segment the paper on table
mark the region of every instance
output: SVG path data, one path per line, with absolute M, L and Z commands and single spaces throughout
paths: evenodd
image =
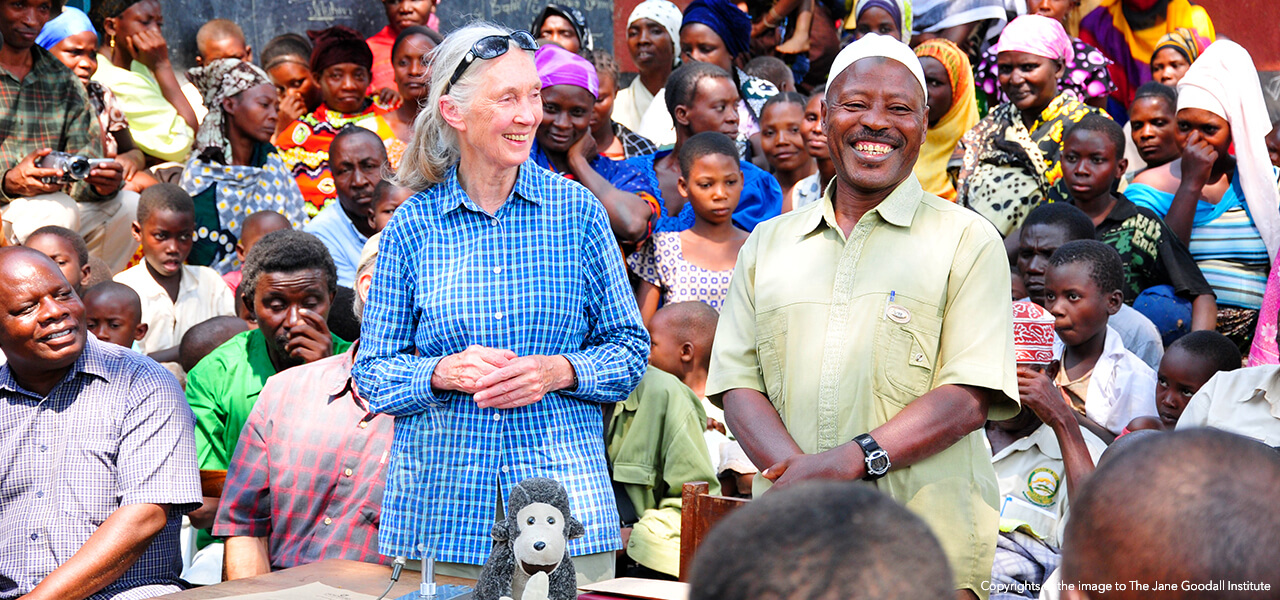
M 617 578 L 578 587 L 582 590 L 630 598 L 636 598 L 648 600 L 686 600 L 688 596 L 688 584 L 681 582 L 676 582 L 634 578 Z
M 312 583 L 305 585 L 275 591 L 232 596 L 227 597 L 226 600 L 376 600 L 375 596 L 355 592 L 334 587 L 320 583 Z

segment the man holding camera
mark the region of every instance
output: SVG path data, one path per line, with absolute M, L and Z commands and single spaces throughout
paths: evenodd
M 82 233 L 93 253 L 112 263 L 129 236 L 128 226 L 136 207 L 136 194 L 121 194 L 123 167 L 115 161 L 94 165 L 81 182 L 72 182 L 64 169 L 41 166 L 46 157 L 54 151 L 96 159 L 103 155 L 102 132 L 82 86 L 74 74 L 48 52 L 34 43 L 44 24 L 59 14 L 63 0 L 19 0 L 0 3 L 0 129 L 0 170 L 4 173 L 0 189 L 0 211 L 6 242 L 19 244 L 31 232 L 44 225 L 60 225 Z

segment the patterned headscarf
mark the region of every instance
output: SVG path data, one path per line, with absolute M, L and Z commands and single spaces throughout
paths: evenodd
M 951 83 L 952 99 L 951 107 L 936 125 L 929 127 L 914 170 L 925 190 L 949 200 L 955 201 L 956 192 L 947 172 L 947 166 L 960 138 L 978 123 L 979 117 L 972 70 L 968 56 L 952 42 L 944 38 L 934 38 L 915 47 L 915 54 L 919 57 L 930 57 L 939 61 L 947 71 Z
M 582 50 L 593 50 L 593 38 L 584 14 L 576 8 L 557 4 L 548 4 L 535 18 L 532 25 L 531 31 L 535 37 L 539 36 L 540 29 L 547 17 L 552 16 L 559 16 L 567 20 L 573 27 L 579 39 Z
M 846 23 L 846 29 L 856 29 L 858 17 L 866 10 L 873 7 L 880 8 L 887 12 L 900 31 L 900 37 L 903 42 L 910 44 L 912 37 L 912 6 L 910 0 L 858 0 L 854 6 L 852 18 Z
M 712 29 L 721 39 L 730 55 L 735 57 L 748 51 L 751 31 L 751 18 L 729 0 L 694 0 L 686 7 L 681 27 L 694 23 L 704 24 Z
M 682 14 L 678 6 L 668 0 L 645 0 L 638 4 L 629 17 L 627 23 L 628 27 L 640 19 L 646 19 L 656 22 L 666 29 L 673 44 L 673 63 L 678 65 L 680 61 L 681 47 L 679 41 L 679 31 L 683 18 Z
M 210 109 L 197 131 L 194 149 L 196 154 L 212 162 L 227 164 L 231 163 L 231 150 L 227 132 L 229 121 L 222 107 L 222 101 L 262 84 L 273 85 L 272 81 L 266 73 L 256 66 L 236 58 L 226 58 L 213 61 L 207 66 L 195 67 L 188 70 L 187 77 L 200 92 L 205 106 Z
M 1157 43 L 1152 54 L 1153 58 L 1164 48 L 1172 48 L 1179 52 L 1189 63 L 1194 63 L 1195 61 L 1209 44 L 1209 40 L 1198 35 L 1194 30 L 1183 27 L 1179 27 L 1161 37 Z

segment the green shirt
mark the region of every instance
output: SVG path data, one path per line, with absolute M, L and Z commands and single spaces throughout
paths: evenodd
M 242 429 L 267 379 L 277 372 L 269 357 L 264 334 L 258 328 L 238 334 L 216 349 L 198 363 L 187 376 L 186 397 L 196 417 L 196 441 L 199 467 L 203 470 L 226 470 L 233 455 Z M 344 353 L 352 344 L 332 335 L 334 355 Z
M 633 528 L 627 547 L 627 554 L 643 566 L 674 576 L 679 576 L 682 488 L 686 482 L 705 481 L 711 485 L 711 494 L 719 493 L 719 486 L 703 434 L 706 428 L 706 415 L 698 396 L 676 377 L 650 366 L 639 384 L 626 400 L 615 405 L 606 437 L 606 449 L 615 482 L 621 484 L 640 518 Z
M 712 401 L 721 405 L 725 391 L 737 388 L 754 389 L 768 396 L 794 440 L 806 454 L 830 450 L 887 422 L 920 396 L 941 385 L 960 384 L 995 390 L 989 419 L 1006 419 L 1018 413 L 1008 262 L 1002 242 L 992 225 L 974 213 L 923 191 L 914 174 L 858 222 L 846 240 L 834 217 L 833 200 L 836 185 L 829 186 L 823 201 L 764 222 L 749 237 L 739 256 L 714 341 L 707 390 Z M 896 468 L 874 484 L 915 512 L 931 526 L 949 557 L 958 589 L 969 588 L 985 599 L 982 583 L 990 578 L 998 526 L 998 485 L 981 428 L 945 450 L 908 467 Z

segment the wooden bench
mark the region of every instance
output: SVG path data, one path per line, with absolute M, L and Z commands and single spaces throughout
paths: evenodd
M 684 484 L 682 492 L 680 562 L 680 581 L 688 581 L 691 566 L 697 549 L 707 534 L 718 521 L 734 510 L 748 503 L 747 499 L 710 495 L 708 482 L 690 482 Z

